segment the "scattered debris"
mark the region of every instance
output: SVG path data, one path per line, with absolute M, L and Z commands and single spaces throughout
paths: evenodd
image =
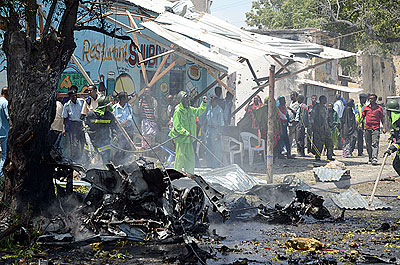
M 368 209 L 368 198 L 365 197 L 352 188 L 351 188 L 347 190 L 346 191 L 339 194 L 332 194 L 331 197 L 335 205 L 341 209 L 359 210 Z M 371 207 L 376 210 L 391 209 L 391 206 L 390 206 L 382 201 L 375 197 L 374 198 Z
M 290 248 L 298 250 L 305 250 L 312 251 L 319 250 L 325 247 L 325 245 L 319 241 L 315 239 L 311 238 L 292 238 L 288 240 L 287 240 L 284 245 L 288 248 Z
M 81 246 L 97 242 L 106 242 L 120 240 L 125 240 L 143 242 L 150 240 L 164 240 L 182 237 L 187 242 L 190 235 L 206 231 L 208 227 L 208 221 L 207 216 L 208 208 L 205 204 L 205 194 L 224 219 L 229 218 L 229 213 L 226 209 L 222 200 L 223 196 L 211 187 L 199 176 L 192 175 L 170 169 L 164 171 L 157 168 L 146 168 L 135 163 L 128 166 L 115 167 L 109 163 L 106 170 L 98 169 L 89 169 L 82 180 L 91 184 L 90 190 L 82 200 L 82 204 L 67 213 L 62 217 L 54 218 L 62 221 L 52 231 L 48 231 L 37 240 L 42 245 Z M 190 188 L 179 188 L 171 186 L 171 180 L 189 176 L 199 184 Z M 187 244 L 192 251 L 194 242 L 190 241 Z
M 323 197 L 307 191 L 300 190 L 296 190 L 296 197 L 288 204 L 284 207 L 278 204 L 276 204 L 274 208 L 264 207 L 258 214 L 270 222 L 277 223 L 293 223 L 293 224 L 301 222 L 310 217 L 317 220 L 322 220 L 332 217 L 328 210 L 325 206 L 323 206 L 324 201 Z
M 336 160 L 327 164 L 326 166 L 322 167 L 318 167 L 313 169 L 314 177 L 317 182 L 333 182 L 338 188 L 347 189 L 350 187 L 350 178 L 351 180 L 350 170 L 346 169 L 343 163 Z

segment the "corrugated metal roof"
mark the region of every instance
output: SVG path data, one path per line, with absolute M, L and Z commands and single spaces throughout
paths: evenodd
M 178 8 L 174 9 L 174 5 L 179 7 L 180 2 L 172 3 L 165 0 L 121 0 L 110 3 L 115 3 L 115 6 L 123 4 L 145 9 L 160 14 L 155 21 L 140 23 L 146 28 L 158 35 L 175 44 L 175 50 L 179 51 L 179 49 L 190 53 L 190 56 L 201 61 L 210 66 L 223 72 L 231 73 L 239 69 L 243 65 L 238 62 L 239 57 L 250 59 L 257 59 L 267 55 L 274 55 L 284 58 L 289 58 L 296 61 L 303 61 L 307 58 L 317 57 L 329 59 L 337 59 L 356 55 L 352 53 L 315 44 L 277 38 L 246 31 L 210 14 L 194 11 L 189 8 L 183 8 L 180 12 Z M 177 15 L 170 12 L 181 13 Z M 186 5 L 183 2 L 181 6 Z
M 321 182 L 326 182 L 339 181 L 346 172 L 350 170 L 333 169 L 321 167 L 319 167 L 313 169 L 314 174 L 316 174 L 318 178 Z
M 367 198 L 363 196 L 355 190 L 351 188 L 346 191 L 339 194 L 335 194 L 331 195 L 331 198 L 337 207 L 341 208 L 342 209 L 359 210 L 366 209 L 368 208 L 368 200 Z M 390 206 L 382 201 L 375 197 L 372 204 L 372 208 L 377 210 L 384 209 L 391 209 L 391 206 Z
M 197 42 L 182 35 L 165 29 L 158 24 L 152 21 L 140 23 L 141 25 L 158 35 L 173 43 L 179 47 L 174 47 L 174 49 L 183 52 L 188 52 L 192 56 L 220 71 L 223 72 L 233 73 L 243 67 L 243 65 L 237 61 L 228 57 L 209 48 Z
M 354 88 L 345 86 L 341 86 L 337 85 L 324 83 L 317 81 L 306 79 L 298 79 L 295 81 L 301 84 L 304 84 L 317 86 L 331 89 L 335 90 L 340 91 L 351 93 L 359 93 L 364 90 L 360 88 Z
M 143 8 L 147 10 L 152 11 L 159 14 L 165 11 L 167 6 L 171 8 L 173 5 L 173 3 L 166 0 L 118 0 L 116 1 L 110 1 L 109 0 L 110 4 L 119 4 L 132 5 Z

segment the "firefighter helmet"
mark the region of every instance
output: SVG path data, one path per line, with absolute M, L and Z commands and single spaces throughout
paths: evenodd
M 400 110 L 399 99 L 397 99 L 391 98 L 393 99 L 388 99 L 387 102 L 387 108 L 389 111 L 393 111 L 400 112 Z
M 102 108 L 107 107 L 111 105 L 111 103 L 108 97 L 105 96 L 101 96 L 98 101 L 98 108 Z
M 178 102 L 181 102 L 183 98 L 188 97 L 188 94 L 184 91 L 180 91 L 177 96 L 177 97 Z

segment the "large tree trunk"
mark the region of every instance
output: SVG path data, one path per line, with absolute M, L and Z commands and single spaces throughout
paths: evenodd
M 3 200 L 19 214 L 23 216 L 32 211 L 38 213 L 42 206 L 52 202 L 55 197 L 52 179 L 53 167 L 48 165 L 49 159 L 49 145 L 47 138 L 50 126 L 54 116 L 56 93 L 58 82 L 61 74 L 67 65 L 76 46 L 73 37 L 73 27 L 75 23 L 78 4 L 77 0 L 66 1 L 67 5 L 58 34 L 54 32 L 45 35 L 40 41 L 32 39 L 26 32 L 21 30 L 17 21 L 10 20 L 4 38 L 3 49 L 7 57 L 7 73 L 9 92 L 9 108 L 11 125 L 8 142 L 7 159 L 3 170 L 6 177 L 6 182 Z

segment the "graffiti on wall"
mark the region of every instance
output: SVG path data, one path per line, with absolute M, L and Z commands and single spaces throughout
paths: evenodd
M 63 72 L 61 76 L 59 83 L 59 87 L 58 92 L 61 93 L 67 93 L 69 88 L 73 85 L 77 86 L 78 88 L 78 92 L 84 91 L 85 90 L 87 86 L 87 82 L 83 75 L 80 73 L 67 73 Z
M 108 45 L 103 42 L 93 41 L 87 39 L 83 41 L 82 52 L 82 61 L 89 64 L 93 62 L 99 62 L 112 61 L 128 63 L 132 67 L 139 67 L 139 57 L 138 52 L 136 47 L 133 43 L 127 44 L 127 43 L 120 45 Z M 167 50 L 157 45 L 151 44 L 141 44 L 140 47 L 144 59 L 152 57 L 165 52 Z M 150 67 L 157 67 L 161 61 L 162 58 L 155 58 L 145 62 L 145 66 Z

